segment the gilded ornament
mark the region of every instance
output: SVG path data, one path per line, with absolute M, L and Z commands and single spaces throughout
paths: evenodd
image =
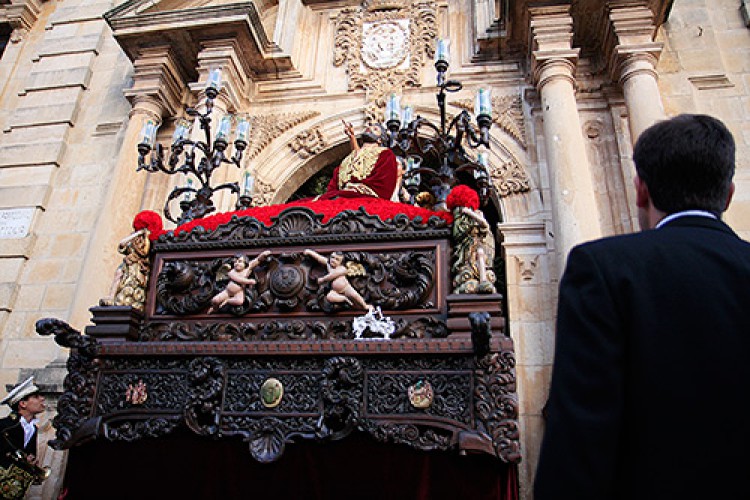
M 281 403 L 284 393 L 283 385 L 277 378 L 268 378 L 261 386 L 260 391 L 261 403 L 268 408 L 274 408 Z
M 420 380 L 408 387 L 407 391 L 409 400 L 411 404 L 414 408 L 423 409 L 429 408 L 433 404 L 434 394 L 433 389 L 430 383 L 424 380 Z

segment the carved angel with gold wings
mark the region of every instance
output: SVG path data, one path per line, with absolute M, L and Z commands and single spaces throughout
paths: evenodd
M 350 283 L 346 277 L 351 276 L 366 275 L 364 267 L 361 263 L 349 262 L 344 263 L 344 255 L 340 252 L 332 252 L 327 258 L 316 252 L 310 249 L 306 249 L 303 254 L 316 260 L 319 264 L 327 266 L 328 273 L 317 279 L 318 284 L 331 283 L 331 289 L 326 296 L 326 300 L 332 303 L 344 303 L 350 306 L 355 306 L 369 311 L 373 309 L 372 305 L 367 304 L 360 294 Z

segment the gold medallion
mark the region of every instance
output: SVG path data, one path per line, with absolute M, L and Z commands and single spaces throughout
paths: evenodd
M 283 397 L 283 385 L 277 378 L 268 378 L 262 385 L 260 389 L 261 403 L 268 408 L 273 408 L 279 405 Z

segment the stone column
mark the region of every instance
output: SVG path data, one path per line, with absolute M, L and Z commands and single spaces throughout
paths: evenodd
M 573 21 L 569 13 L 569 6 L 530 7 L 532 42 L 532 68 L 534 81 L 540 94 L 548 169 L 552 193 L 551 202 L 555 228 L 554 241 L 560 265 L 573 245 L 602 236 L 598 220 L 598 211 L 575 94 L 575 71 L 579 51 L 571 47 Z
M 117 251 L 119 241 L 132 232 L 132 220 L 141 209 L 146 180 L 150 174 L 144 171 L 136 172 L 138 164 L 137 146 L 143 124 L 150 118 L 160 124 L 163 118 L 174 115 L 180 105 L 185 86 L 185 80 L 170 45 L 143 48 L 134 62 L 134 85 L 124 93 L 133 106 L 116 164 L 112 172 L 107 193 L 87 251 L 87 257 L 80 281 L 71 315 L 71 324 L 80 329 L 89 321 L 89 308 L 98 304 L 98 300 L 106 295 L 109 290 L 116 269 L 122 257 Z
M 637 139 L 641 132 L 654 123 L 665 118 L 665 113 L 658 86 L 658 74 L 655 68 L 663 47 L 662 43 L 652 41 L 656 31 L 652 11 L 645 6 L 633 6 L 621 0 L 608 2 L 608 23 L 606 36 L 611 42 L 608 48 L 612 78 L 618 81 L 622 87 L 628 113 L 630 130 L 633 143 Z

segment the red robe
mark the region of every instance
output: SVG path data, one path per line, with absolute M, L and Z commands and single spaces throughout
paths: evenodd
M 365 147 L 356 152 L 350 153 L 335 170 L 325 193 L 316 198 L 320 200 L 339 198 L 375 197 L 390 200 L 396 187 L 398 175 L 398 165 L 395 154 L 389 148 L 375 147 Z

